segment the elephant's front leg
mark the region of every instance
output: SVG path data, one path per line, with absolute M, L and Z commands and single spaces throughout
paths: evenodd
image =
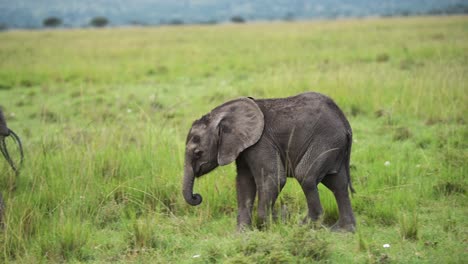
M 286 182 L 286 177 L 279 171 L 271 171 L 270 173 L 266 173 L 264 171 L 260 173 L 260 177 L 256 178 L 257 182 L 258 196 L 258 223 L 260 228 L 264 227 L 269 223 L 270 217 L 275 218 L 274 205 L 280 193 Z
M 274 205 L 279 194 L 286 182 L 286 176 L 284 166 L 279 155 L 267 140 L 260 140 L 255 147 L 249 149 L 243 153 L 243 157 L 254 178 L 258 195 L 258 226 L 261 227 L 265 226 L 268 222 L 273 212 Z
M 237 219 L 237 227 L 240 232 L 245 228 L 251 226 L 252 222 L 252 211 L 257 189 L 254 179 L 246 163 L 242 159 L 238 159 L 236 163 L 237 167 L 236 189 L 237 189 L 238 212 Z

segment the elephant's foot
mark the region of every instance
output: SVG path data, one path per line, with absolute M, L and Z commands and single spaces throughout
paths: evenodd
M 321 216 L 314 219 L 313 220 L 310 216 L 306 216 L 301 222 L 300 224 L 309 226 L 314 229 L 319 229 L 323 227 L 323 217 Z
M 264 230 L 268 229 L 268 228 L 272 222 L 272 219 L 264 219 L 261 218 L 257 219 L 255 226 L 258 230 Z
M 253 225 L 244 223 L 240 224 L 238 222 L 237 228 L 237 232 L 242 233 L 247 231 L 252 230 L 252 226 Z
M 329 229 L 333 232 L 349 232 L 354 233 L 356 228 L 354 223 L 347 223 L 343 224 L 339 222 L 336 223 Z

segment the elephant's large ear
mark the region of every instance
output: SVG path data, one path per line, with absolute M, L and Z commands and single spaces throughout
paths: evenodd
M 242 151 L 256 143 L 260 138 L 263 132 L 264 126 L 264 117 L 262 112 L 256 103 L 251 98 L 241 98 L 226 103 L 214 109 L 212 113 L 215 117 L 219 131 L 218 152 L 218 165 L 225 165 L 233 162 Z

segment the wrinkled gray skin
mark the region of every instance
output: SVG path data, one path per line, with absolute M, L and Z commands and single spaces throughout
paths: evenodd
M 5 118 L 1 109 L 0 110 L 0 137 L 5 137 L 9 135 L 10 133 L 8 128 L 6 122 Z M 3 226 L 3 220 L 4 208 L 4 204 L 2 196 L 2 194 L 0 191 L 0 228 L 4 227 Z
M 252 209 L 255 198 L 258 193 L 258 217 L 260 226 L 265 225 L 273 212 L 274 204 L 288 177 L 295 177 L 300 184 L 307 199 L 308 213 L 306 220 L 317 221 L 323 212 L 317 187 L 320 182 L 333 192 L 338 205 L 339 220 L 331 229 L 350 231 L 355 231 L 355 220 L 351 206 L 348 189 L 353 191 L 350 180 L 349 167 L 352 139 L 352 130 L 343 113 L 331 99 L 319 93 L 308 92 L 293 97 L 274 99 L 264 99 L 242 98 L 227 102 L 217 107 L 200 119 L 194 122 L 187 137 L 184 169 L 183 194 L 188 204 L 197 205 L 203 201 L 199 194 L 193 194 L 194 179 L 211 171 L 220 165 L 226 165 L 235 161 L 237 168 L 237 176 L 236 180 L 238 207 L 238 230 L 252 225 Z

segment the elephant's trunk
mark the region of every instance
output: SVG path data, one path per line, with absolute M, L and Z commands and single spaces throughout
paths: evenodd
M 190 166 L 190 165 L 185 164 L 184 174 L 183 187 L 183 196 L 187 203 L 193 206 L 199 205 L 202 201 L 202 196 L 199 194 L 193 194 L 193 190 L 194 180 L 195 178 L 193 170 Z
M 5 136 L 9 136 L 10 132 L 6 124 L 6 121 L 4 116 L 1 110 L 0 111 L 0 136 L 7 137 Z

